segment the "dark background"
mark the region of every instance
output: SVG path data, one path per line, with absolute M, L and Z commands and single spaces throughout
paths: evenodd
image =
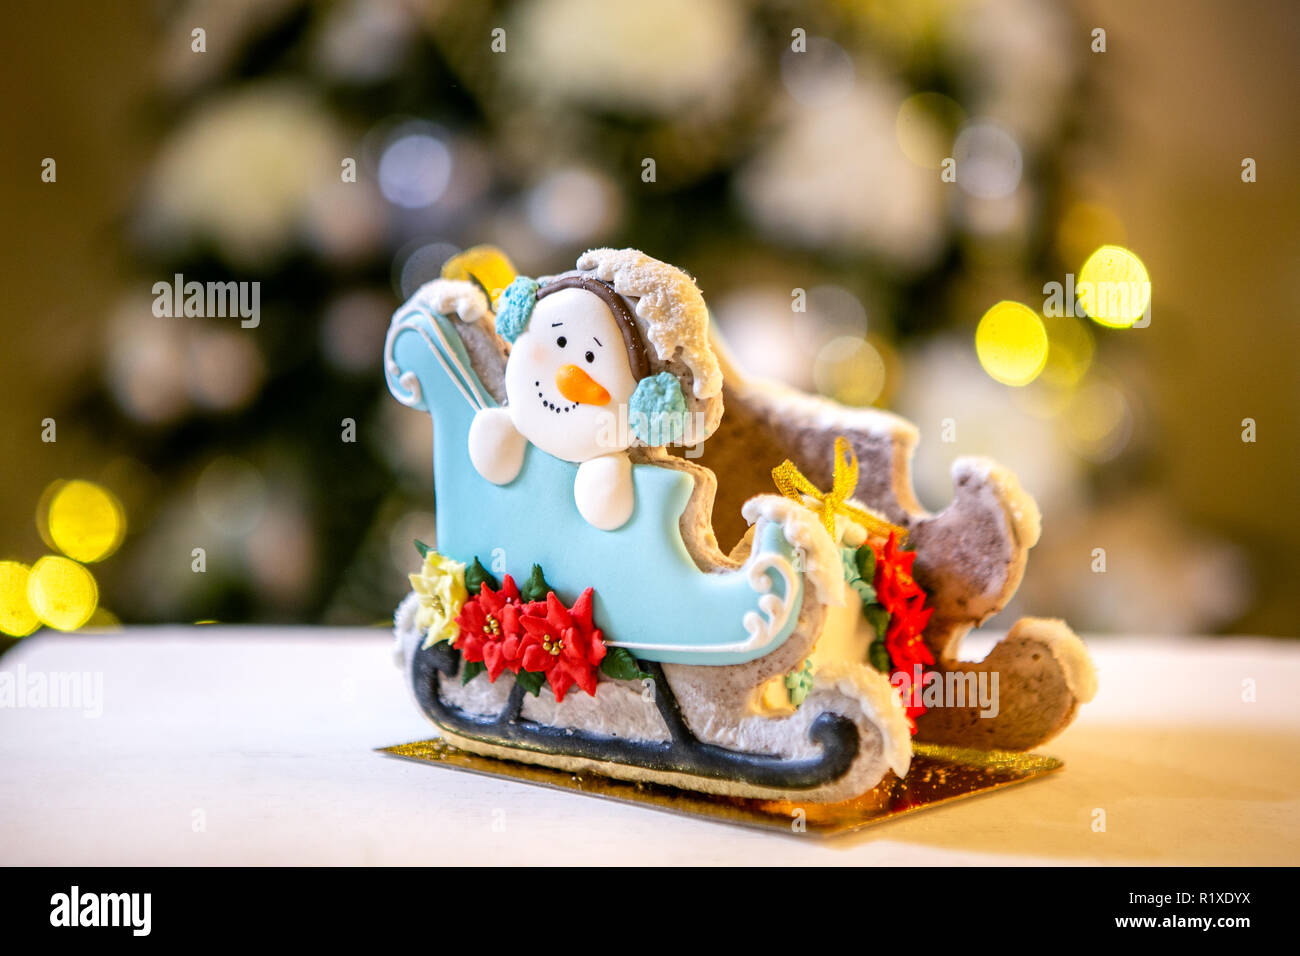
M 563 270 L 588 246 L 635 245 L 696 275 L 720 325 L 747 364 L 803 387 L 895 409 L 921 426 L 917 487 L 930 508 L 946 503 L 948 462 L 959 453 L 987 453 L 1015 469 L 1045 511 L 1045 531 L 1012 612 L 1063 615 L 1080 631 L 1294 633 L 1300 545 L 1297 355 L 1297 65 L 1300 13 L 1292 2 L 1150 2 L 788 3 L 688 0 L 643 5 L 567 0 L 502 3 L 15 3 L 6 8 L 4 40 L 4 346 L 0 351 L 0 557 L 29 565 L 52 549 L 39 532 L 42 494 L 56 479 L 85 478 L 119 498 L 128 531 L 120 549 L 90 567 L 100 586 L 93 626 L 160 621 L 378 623 L 392 610 L 417 559 L 409 540 L 433 537 L 427 417 L 400 408 L 385 392 L 378 363 L 388 314 L 451 253 L 482 241 L 500 244 L 529 275 Z M 976 361 L 972 333 L 982 313 L 1003 298 L 1042 307 L 1042 290 L 1107 242 L 1139 254 L 1153 279 L 1152 326 L 1116 332 L 1083 319 L 1048 323 L 1053 348 L 1040 379 L 1020 390 L 993 382 Z M 242 330 L 236 319 L 155 319 L 150 288 L 178 271 L 189 279 L 261 282 L 261 326 Z M 1015 145 L 1024 169 L 996 196 L 941 182 L 932 164 L 972 129 L 1006 134 L 967 142 Z M 809 289 L 808 314 L 791 314 L 791 289 Z M 939 442 L 940 421 L 956 416 L 959 441 Z M 358 182 L 340 183 L 341 158 L 357 159 Z M 192 548 L 207 549 L 208 572 L 192 573 Z M 57 182 L 40 181 L 42 158 L 57 159 Z M 1241 182 L 1242 158 L 1257 161 L 1258 182 Z M 58 421 L 58 442 L 40 441 L 44 418 Z M 807 31 L 807 53 L 790 53 L 794 28 Z M 340 441 L 341 419 L 357 421 L 357 442 Z M 1107 573 L 1089 569 L 1096 547 L 1107 549 Z M 1243 418 L 1257 421 L 1257 442 L 1241 441 Z M 206 53 L 191 51 L 193 28 L 206 30 Z M 1091 51 L 1095 27 L 1106 29 L 1106 53 Z M 656 159 L 656 182 L 642 181 L 643 158 Z M 489 49 L 496 27 L 506 30 L 506 52 Z M 404 187 L 433 201 L 404 208 Z

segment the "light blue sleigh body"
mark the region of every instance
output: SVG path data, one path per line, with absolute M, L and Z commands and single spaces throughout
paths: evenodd
M 430 412 L 433 426 L 438 552 L 466 564 L 477 558 L 499 577 L 506 572 L 522 583 L 534 563 L 540 565 L 550 586 L 568 603 L 589 586 L 595 590 L 595 619 L 609 644 L 626 646 L 641 660 L 704 665 L 738 664 L 761 657 L 782 644 L 793 631 L 805 585 L 799 572 L 784 575 L 775 569 L 800 567 L 778 524 L 761 522 L 750 559 L 738 570 L 701 571 L 685 546 L 678 523 L 693 492 L 694 479 L 683 471 L 641 463 L 633 467 L 636 502 L 631 520 L 613 532 L 595 529 L 580 516 L 572 494 L 577 467 L 528 444 L 521 473 L 511 483 L 498 487 L 481 477 L 470 462 L 466 441 L 476 408 L 497 405 L 473 371 L 452 318 L 437 316 L 414 300 L 395 314 L 386 349 L 386 376 L 390 390 L 403 404 Z

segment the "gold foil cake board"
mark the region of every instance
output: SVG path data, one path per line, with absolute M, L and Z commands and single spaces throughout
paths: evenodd
M 712 796 L 661 785 L 623 781 L 594 774 L 579 774 L 467 753 L 438 738 L 381 748 L 381 753 L 485 775 L 514 780 L 747 827 L 828 837 L 852 832 L 912 813 L 1030 780 L 1060 769 L 1064 763 L 1050 756 L 1004 751 L 987 751 L 928 744 L 915 744 L 909 774 L 902 780 L 891 772 L 875 789 L 855 799 L 836 804 L 806 803 Z

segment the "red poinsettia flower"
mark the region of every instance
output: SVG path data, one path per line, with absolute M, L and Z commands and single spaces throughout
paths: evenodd
M 558 701 L 562 701 L 570 687 L 576 684 L 589 695 L 596 692 L 598 667 L 607 653 L 602 632 L 593 625 L 593 589 L 587 588 L 571 608 L 565 608 L 552 591 L 548 593 L 543 615 L 539 613 L 524 613 L 519 618 L 525 632 L 522 654 L 522 665 L 526 671 L 544 673 Z
M 897 666 L 910 668 L 913 664 L 934 665 L 935 661 L 932 653 L 921 636 L 933 612 L 933 608 L 922 608 L 926 597 L 923 593 L 890 610 L 891 615 L 885 638 L 885 645 L 892 662 Z
M 877 550 L 877 561 L 873 583 L 880 601 L 889 610 L 911 598 L 924 593 L 913 577 L 912 571 L 916 556 L 915 552 L 903 550 L 897 546 L 897 536 L 892 531 L 884 546 Z
M 890 616 L 884 640 L 893 669 L 890 676 L 896 676 L 900 671 L 906 673 L 910 690 L 904 694 L 904 706 L 912 733 L 916 732 L 914 718 L 925 712 L 926 708 L 920 704 L 920 687 L 910 688 L 915 666 L 934 666 L 935 660 L 922 635 L 934 610 L 924 607 L 927 597 L 911 573 L 917 554 L 898 548 L 895 534 L 891 533 L 883 548 L 877 549 L 876 569 L 873 582 L 878 599 Z
M 904 712 L 912 735 L 916 735 L 917 729 L 915 718 L 925 713 L 927 709 L 921 702 L 922 687 L 916 685 L 914 679 L 915 672 L 910 668 L 896 668 L 891 671 L 891 682 L 900 690 Z
M 518 588 L 510 575 L 505 575 L 500 590 L 494 590 L 485 582 L 481 584 L 480 593 L 467 601 L 456 618 L 459 634 L 453 646 L 461 651 L 467 662 L 484 664 L 490 680 L 494 682 L 505 668 L 518 672 L 522 647 L 521 640 L 524 635 L 520 622 L 521 613 L 527 606 L 521 604 Z

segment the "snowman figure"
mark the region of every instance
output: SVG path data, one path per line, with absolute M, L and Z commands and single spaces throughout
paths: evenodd
M 577 510 L 588 523 L 601 530 L 616 530 L 631 518 L 635 505 L 632 465 L 626 450 L 638 439 L 646 445 L 662 445 L 681 440 L 685 429 L 686 405 L 678 378 L 666 370 L 652 375 L 647 347 L 627 301 L 607 282 L 578 272 L 539 282 L 520 276 L 503 292 L 496 320 L 497 333 L 512 343 L 504 374 L 506 406 L 479 410 L 469 430 L 469 456 L 474 467 L 485 479 L 501 486 L 514 480 L 522 468 L 526 441 L 550 455 L 579 465 L 573 491 Z

